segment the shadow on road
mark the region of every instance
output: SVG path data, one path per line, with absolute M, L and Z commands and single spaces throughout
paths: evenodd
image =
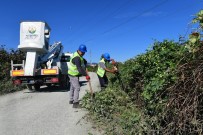
M 66 88 L 64 88 L 57 86 L 49 86 L 51 87 L 44 86 L 40 86 L 42 87 L 38 90 L 31 90 L 27 92 L 23 92 L 26 93 L 40 93 L 44 92 L 42 93 L 51 92 L 68 92 L 70 89 L 70 87 Z M 79 84 L 80 82 L 80 86 L 84 86 L 87 85 L 87 81 L 80 81 Z
M 69 88 L 64 88 L 57 86 L 52 86 L 48 87 L 44 86 L 45 87 L 41 86 L 43 87 L 38 90 L 31 90 L 27 92 L 23 92 L 26 93 L 41 93 L 44 92 L 42 93 L 51 92 L 67 92 L 71 89 Z

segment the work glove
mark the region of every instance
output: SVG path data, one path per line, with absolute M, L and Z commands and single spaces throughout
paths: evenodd
M 90 76 L 88 74 L 86 77 L 87 82 L 88 81 L 90 80 Z
M 111 71 L 113 74 L 117 73 L 117 70 L 113 69 Z

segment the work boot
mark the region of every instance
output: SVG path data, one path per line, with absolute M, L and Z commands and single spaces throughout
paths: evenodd
M 69 104 L 73 104 L 73 101 L 69 101 Z
M 79 102 L 74 102 L 73 104 L 73 108 L 80 108 Z

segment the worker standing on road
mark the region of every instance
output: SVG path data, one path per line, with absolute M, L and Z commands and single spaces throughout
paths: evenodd
M 113 67 L 113 69 L 109 69 L 106 67 L 106 63 L 110 63 L 108 62 L 112 61 L 112 65 L 113 64 L 116 62 L 112 59 L 110 59 L 110 57 L 109 53 L 106 53 L 102 54 L 100 62 L 98 64 L 98 68 L 97 73 L 102 90 L 103 89 L 107 87 L 108 83 L 108 79 L 106 75 L 106 72 L 114 73 L 113 74 L 117 72 L 117 69 L 116 71 Z
M 87 51 L 87 49 L 85 45 L 81 44 L 78 49 L 73 55 L 73 56 L 70 61 L 70 65 L 69 68 L 68 73 L 70 80 L 70 97 L 69 104 L 73 104 L 73 108 L 78 108 L 79 106 L 79 93 L 80 89 L 79 78 L 81 76 L 86 76 L 87 82 L 88 80 L 89 82 L 90 78 L 86 71 L 86 66 L 87 62 L 86 61 L 83 57 L 84 55 Z

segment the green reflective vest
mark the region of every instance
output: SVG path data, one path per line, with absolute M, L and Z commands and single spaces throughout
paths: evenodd
M 101 77 L 103 77 L 105 73 L 105 70 L 101 67 L 100 66 L 98 63 L 98 67 L 97 74 Z M 105 64 L 104 57 L 100 62 Z
M 70 64 L 68 70 L 68 74 L 74 76 L 79 76 L 80 74 L 78 70 L 76 65 L 74 64 L 73 64 L 72 60 L 74 59 L 72 58 L 78 57 L 76 56 L 80 57 L 81 62 L 81 66 L 85 65 L 84 64 L 84 60 L 83 57 L 82 57 L 77 53 L 79 52 L 75 52 L 73 55 L 73 56 L 70 61 Z

